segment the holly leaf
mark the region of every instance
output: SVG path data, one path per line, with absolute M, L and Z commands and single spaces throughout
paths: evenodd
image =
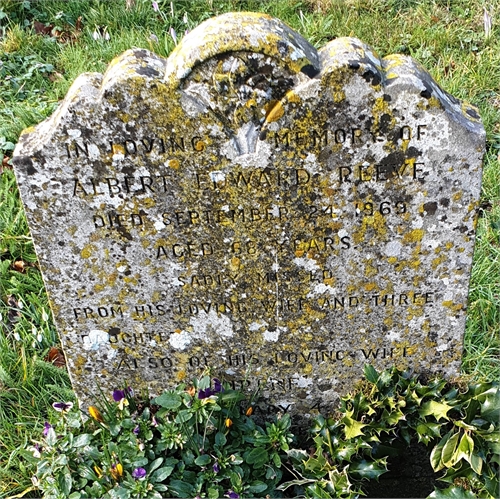
M 362 427 L 363 429 L 367 424 L 362 423 L 351 418 L 347 413 L 341 420 L 345 426 L 344 431 L 346 439 L 351 439 L 357 436 L 363 435 Z
M 363 461 L 352 463 L 349 467 L 349 471 L 358 474 L 361 478 L 372 479 L 378 479 L 380 475 L 381 475 L 387 471 L 385 460 L 370 461 L 362 460 Z
M 438 423 L 427 422 L 425 423 L 421 423 L 417 425 L 416 429 L 418 436 L 418 441 L 423 443 L 427 445 L 434 437 L 440 437 L 440 429 L 442 425 Z
M 399 409 L 395 409 L 390 412 L 386 410 L 385 409 L 382 415 L 382 421 L 386 421 L 389 425 L 395 425 L 401 420 L 405 420 L 406 418 L 404 414 Z
M 334 457 L 350 462 L 352 455 L 353 455 L 357 452 L 357 448 L 354 444 L 350 443 L 344 443 L 338 446 L 335 450 Z
M 444 419 L 448 420 L 447 412 L 453 407 L 448 404 L 431 400 L 426 402 L 425 402 L 419 410 L 419 414 L 424 417 L 430 415 L 434 416 L 437 420 Z

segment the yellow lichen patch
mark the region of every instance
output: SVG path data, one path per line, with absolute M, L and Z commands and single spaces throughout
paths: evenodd
M 74 363 L 75 367 L 78 368 L 82 368 L 86 363 L 87 359 L 85 356 L 81 355 L 77 355 L 75 358 Z
M 378 274 L 378 269 L 376 266 L 372 265 L 373 260 L 372 259 L 368 259 L 365 263 L 365 269 L 364 273 L 366 277 L 372 277 Z
M 443 254 L 438 257 L 433 259 L 432 262 L 432 268 L 435 269 L 444 262 L 447 261 L 448 258 L 446 254 Z
M 301 102 L 301 99 L 299 95 L 292 90 L 291 90 L 287 92 L 285 97 L 288 102 L 298 104 Z
M 463 304 L 459 303 L 456 303 L 451 300 L 445 300 L 447 301 L 443 301 L 442 304 L 443 306 L 448 308 L 454 312 L 458 312 L 459 311 L 463 308 Z
M 232 271 L 236 271 L 240 269 L 241 263 L 241 262 L 240 258 L 236 257 L 232 257 L 230 261 L 230 268 Z
M 410 265 L 409 266 L 414 269 L 417 269 L 421 264 L 421 260 L 417 258 L 414 258 L 414 259 L 410 261 Z
M 415 229 L 403 235 L 403 239 L 402 240 L 403 244 L 416 243 L 421 241 L 422 240 L 425 233 L 423 229 Z
M 461 191 L 457 191 L 459 192 L 454 193 L 452 197 L 452 199 L 454 202 L 458 202 L 463 196 L 463 192 Z
M 181 164 L 179 160 L 177 159 L 170 159 L 172 160 L 168 160 L 168 166 L 173 169 L 176 170 L 177 170 L 180 168 Z
M 96 250 L 96 247 L 90 244 L 88 244 L 81 250 L 80 254 L 83 259 L 87 259 L 91 257 Z
M 346 99 L 345 92 L 343 91 L 334 91 L 333 94 L 333 99 L 335 103 L 339 103 Z

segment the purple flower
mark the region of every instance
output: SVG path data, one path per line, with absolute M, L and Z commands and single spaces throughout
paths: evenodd
M 235 492 L 231 490 L 229 490 L 227 494 L 227 495 L 229 498 L 230 499 L 239 499 L 240 495 Z
M 53 428 L 51 424 L 47 422 L 44 423 L 43 435 L 46 437 L 48 434 L 50 429 Z
M 140 426 L 138 425 L 134 428 L 133 432 L 136 436 L 137 435 L 140 433 Z
M 160 10 L 157 2 L 156 1 L 152 1 L 152 7 L 155 12 L 159 12 L 159 10 Z
M 219 473 L 220 469 L 220 468 L 217 462 L 215 464 L 214 462 L 213 469 L 214 473 Z
M 212 388 L 208 388 L 204 390 L 200 390 L 200 391 L 198 394 L 198 398 L 200 399 L 204 399 L 210 397 L 213 393 L 214 392 L 210 389 Z
M 52 406 L 56 411 L 63 413 L 68 412 L 73 407 L 73 403 L 71 402 L 55 402 L 57 403 L 53 403 Z
M 144 468 L 140 467 L 135 469 L 132 472 L 132 477 L 137 480 L 140 479 L 144 478 L 146 475 L 146 471 Z
M 217 378 L 213 378 L 214 384 L 214 392 L 217 393 L 218 393 L 223 391 L 223 387 L 221 381 L 218 379 Z
M 118 402 L 125 398 L 126 396 L 125 390 L 114 390 L 113 393 L 113 399 L 117 402 Z
M 200 390 L 198 397 L 200 399 L 204 399 L 209 397 L 217 393 L 224 391 L 224 389 L 220 380 L 216 378 L 213 378 L 214 386 L 214 388 L 209 387 L 203 390 Z

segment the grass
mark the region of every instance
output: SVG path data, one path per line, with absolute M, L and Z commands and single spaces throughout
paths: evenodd
M 355 35 L 383 55 L 398 52 L 413 56 L 423 64 L 442 87 L 457 97 L 474 103 L 479 107 L 487 135 L 487 144 L 480 214 L 471 283 L 462 372 L 476 379 L 496 379 L 500 377 L 500 162 L 500 22 L 500 9 L 488 1 L 448 0 L 197 0 L 158 1 L 160 13 L 153 12 L 150 0 L 135 0 L 127 10 L 125 0 L 79 0 L 57 1 L 3 0 L 0 6 L 0 159 L 8 158 L 23 128 L 36 124 L 51 114 L 77 76 L 86 71 L 103 72 L 112 58 L 130 47 L 146 47 L 166 57 L 175 45 L 169 28 L 174 28 L 178 38 L 205 19 L 229 11 L 261 11 L 281 19 L 318 47 L 335 37 Z M 5 167 L 0 176 L 0 444 L 0 497 L 20 494 L 31 486 L 30 474 L 19 457 L 20 448 L 40 432 L 52 401 L 73 397 L 66 371 L 45 361 L 48 352 L 58 341 L 12 171 Z M 485 35 L 483 6 L 487 8 L 493 22 L 491 35 Z M 106 32 L 110 35 L 109 41 L 96 35 Z

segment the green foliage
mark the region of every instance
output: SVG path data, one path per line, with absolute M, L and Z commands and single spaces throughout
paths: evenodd
M 241 392 L 224 388 L 218 380 L 205 376 L 189 385 L 181 384 L 153 399 L 134 396 L 129 388 L 113 392 L 113 403 L 103 398 L 101 410 L 94 406 L 88 409 L 92 418 L 82 422 L 77 411 L 59 412 L 52 425 L 45 423 L 44 438 L 23 451 L 25 466 L 35 468 L 36 485 L 46 498 L 118 498 L 141 497 L 158 498 L 162 496 L 214 498 L 228 496 L 274 497 L 289 489 L 306 497 L 355 499 L 363 494 L 363 485 L 369 480 L 375 480 L 388 471 L 388 458 L 402 452 L 410 445 L 423 444 L 431 448 L 430 464 L 448 488 L 435 490 L 428 498 L 497 498 L 499 492 L 500 436 L 499 432 L 500 392 L 498 383 L 449 384 L 446 380 L 435 378 L 425 383 L 407 373 L 392 369 L 378 373 L 372 366 L 366 366 L 365 375 L 356 392 L 342 398 L 339 410 L 333 417 L 318 416 L 313 422 L 305 448 L 291 448 L 290 418 L 286 415 L 262 426 L 250 416 L 249 403 Z M 283 465 L 297 478 L 283 482 Z
M 285 416 L 261 427 L 248 415 L 248 402 L 240 392 L 224 388 L 218 380 L 204 376 L 189 386 L 182 384 L 151 400 L 134 397 L 129 389 L 114 391 L 112 403 L 103 398 L 101 410 L 91 406 L 89 412 L 92 418 L 82 422 L 77 411 L 57 414 L 53 426 L 46 423 L 43 439 L 24 452 L 24 456 L 36 469 L 36 485 L 46 498 L 121 498 L 138 497 L 159 498 L 166 496 L 219 498 L 229 494 L 261 497 L 275 494 L 275 488 L 282 477 L 282 461 L 292 439 L 289 416 Z
M 447 489 L 434 491 L 429 498 L 443 498 L 476 497 L 494 499 L 499 495 L 500 433 L 500 392 L 498 383 L 483 383 L 450 385 L 446 380 L 436 378 L 424 383 L 415 377 L 395 369 L 378 372 L 371 366 L 365 366 L 365 379 L 356 392 L 341 399 L 341 406 L 337 415 L 329 418 L 318 417 L 311 428 L 315 446 L 313 455 L 307 455 L 304 451 L 293 449 L 287 453 L 300 474 L 300 478 L 282 485 L 283 489 L 296 485 L 307 485 L 304 490 L 306 497 L 332 497 L 353 498 L 362 492 L 362 480 L 376 479 L 387 471 L 387 457 L 404 451 L 406 447 L 420 443 L 432 448 L 430 460 L 433 470 L 442 473 L 439 479 L 449 484 Z

